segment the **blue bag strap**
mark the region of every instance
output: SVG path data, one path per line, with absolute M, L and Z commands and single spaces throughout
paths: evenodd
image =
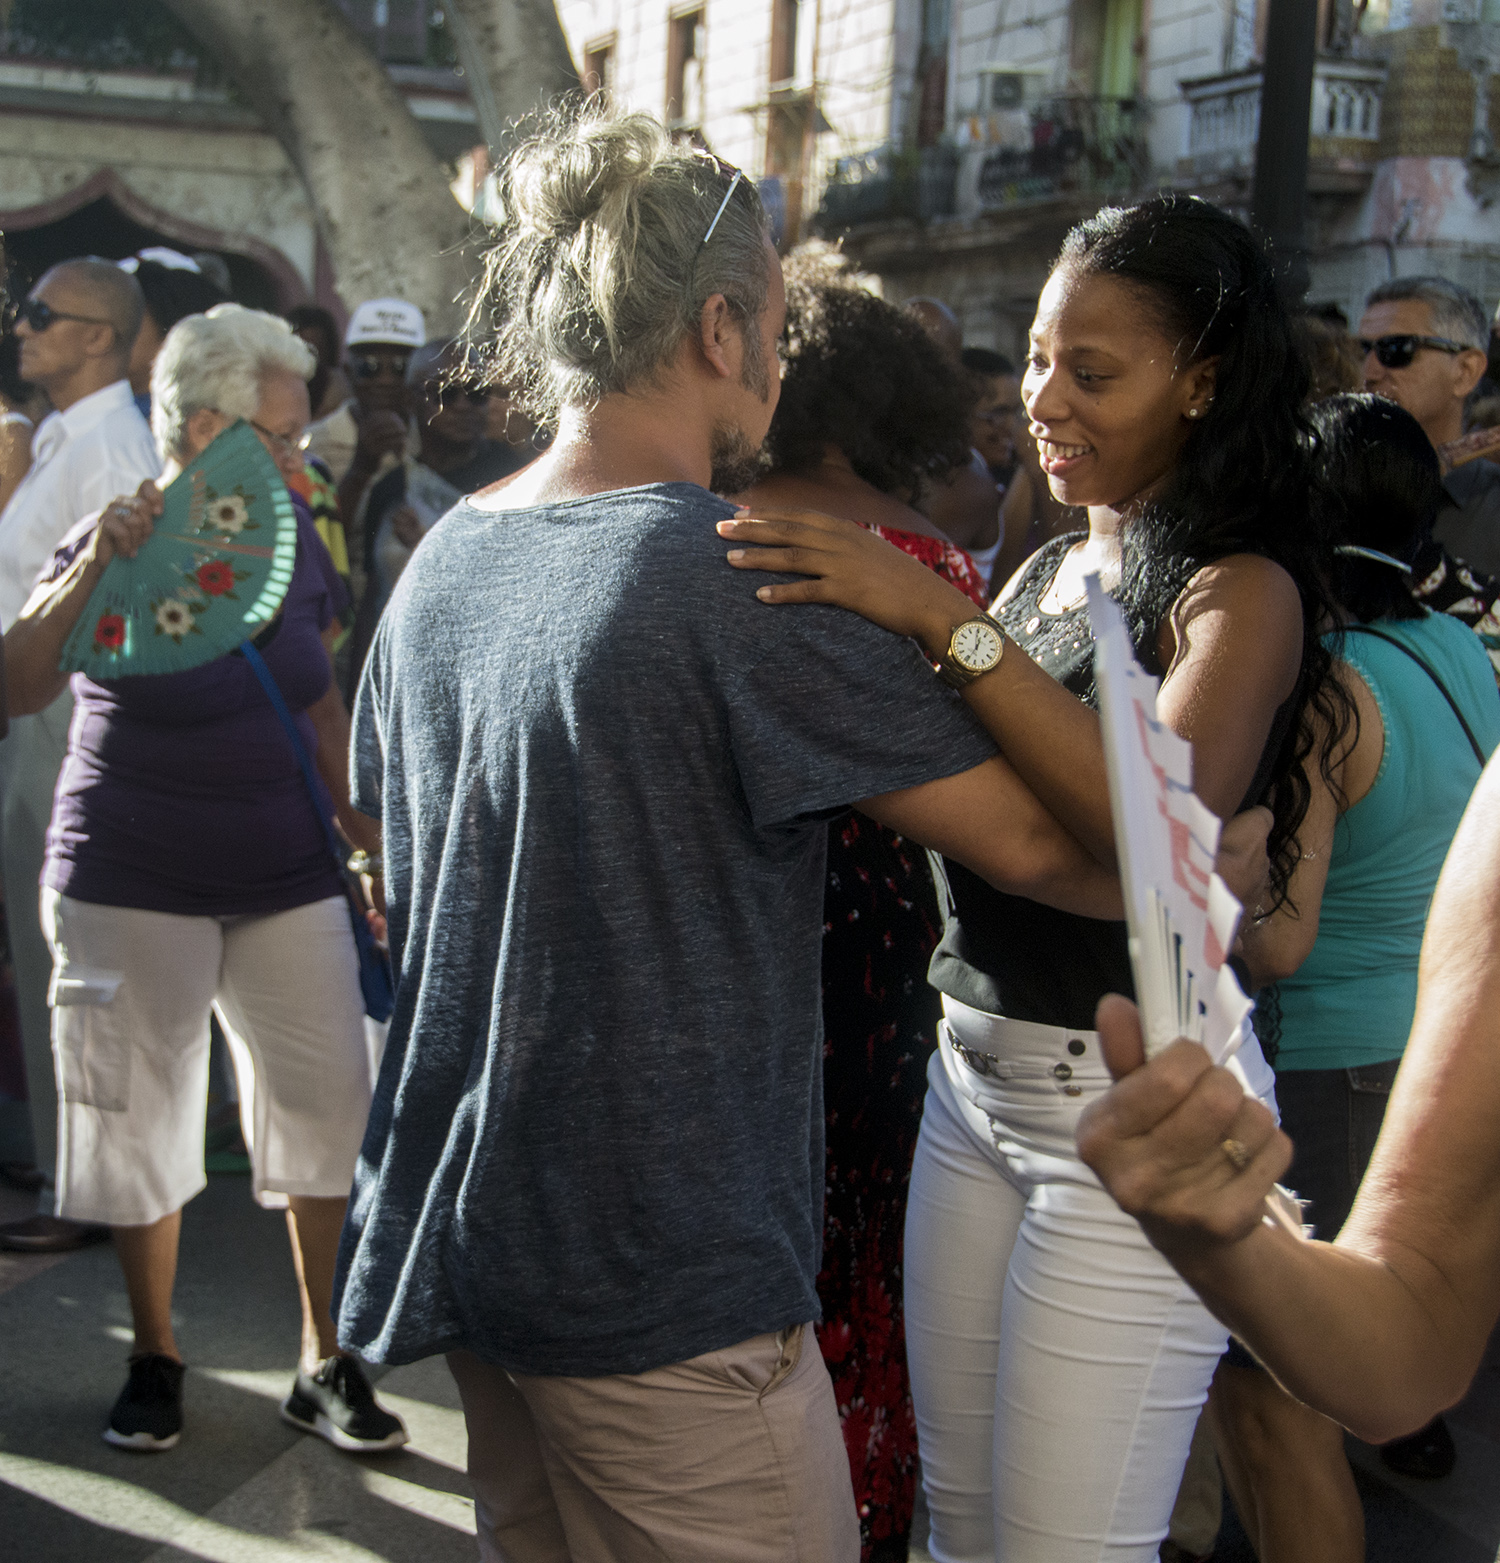
M 311 760 L 303 743 L 279 687 L 260 653 L 247 639 L 239 648 L 264 690 L 288 737 L 328 845 L 341 877 L 345 870 L 345 860 L 330 822 L 323 812 Z

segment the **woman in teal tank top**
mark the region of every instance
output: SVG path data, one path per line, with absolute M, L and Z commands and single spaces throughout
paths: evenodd
M 1280 1030 L 1276 1067 L 1279 1081 L 1292 1072 L 1353 1068 L 1400 1060 L 1415 1007 L 1418 957 L 1432 891 L 1461 814 L 1479 775 L 1482 763 L 1427 667 L 1438 675 L 1486 757 L 1500 741 L 1500 696 L 1483 647 L 1470 628 L 1447 615 L 1423 611 L 1420 618 L 1381 618 L 1372 625 L 1379 637 L 1355 625 L 1326 639 L 1365 688 L 1358 692 L 1365 741 L 1379 757 L 1369 789 L 1342 813 L 1333 832 L 1321 907 L 1304 906 L 1303 921 L 1316 921 L 1316 940 L 1301 967 L 1279 984 Z M 1375 722 L 1364 714 L 1373 702 Z M 1392 568 L 1362 561 L 1364 568 Z
M 1442 493 L 1436 455 L 1416 421 L 1393 403 L 1363 395 L 1335 397 L 1314 409 L 1321 502 L 1332 508 L 1332 534 L 1343 539 L 1331 594 L 1347 617 L 1328 637 L 1360 721 L 1333 759 L 1331 789 L 1310 760 L 1306 767 L 1312 794 L 1288 905 L 1247 927 L 1243 951 L 1255 979 L 1272 983 L 1259 1002 L 1278 1021 L 1277 1092 L 1283 1126 L 1297 1148 L 1287 1181 L 1307 1200 L 1317 1236 L 1330 1241 L 1344 1223 L 1380 1129 L 1388 1094 L 1414 1017 L 1420 947 L 1437 876 L 1485 759 L 1500 741 L 1500 694 L 1482 643 L 1461 621 L 1424 609 L 1411 594 L 1408 561 L 1426 539 Z M 1293 1400 L 1247 1356 L 1232 1349 L 1216 1376 L 1211 1406 L 1224 1471 L 1262 1563 L 1309 1563 L 1305 1515 L 1338 1516 L 1343 1547 L 1332 1554 L 1327 1531 L 1320 1533 L 1317 1563 L 1350 1563 L 1364 1557 L 1363 1514 L 1336 1425 Z M 1411 1474 L 1443 1474 L 1453 1447 L 1441 1420 L 1384 1451 L 1388 1461 Z

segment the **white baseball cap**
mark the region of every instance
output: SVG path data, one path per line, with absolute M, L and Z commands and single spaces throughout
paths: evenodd
M 387 344 L 415 349 L 426 342 L 425 320 L 421 310 L 411 303 L 393 297 L 365 301 L 356 307 L 349 321 L 345 337 L 345 347 L 355 347 L 368 344 Z

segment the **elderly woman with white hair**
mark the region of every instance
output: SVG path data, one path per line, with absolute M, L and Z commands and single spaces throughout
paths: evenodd
M 283 1416 L 349 1451 L 392 1449 L 407 1440 L 401 1421 L 379 1407 L 357 1362 L 339 1354 L 329 1310 L 336 1248 L 373 1088 L 356 955 L 343 888 L 288 736 L 247 659 L 237 651 L 186 672 L 100 681 L 73 674 L 76 711 L 55 802 L 42 881 L 43 920 L 53 952 L 53 1045 L 60 1085 L 58 1214 L 112 1227 L 136 1331 L 129 1376 L 103 1435 L 113 1444 L 142 1451 L 172 1448 L 181 1433 L 183 1368 L 170 1313 L 183 1205 L 205 1187 L 203 1160 L 210 1010 L 217 1012 L 235 1062 L 258 1202 L 286 1208 L 303 1314 L 302 1361 Z M 288 476 L 297 474 L 314 356 L 281 319 L 230 304 L 182 320 L 168 335 L 152 371 L 153 431 L 166 459 L 164 485 L 238 417 L 247 420 Z M 378 826 L 348 806 L 348 718 L 332 680 L 328 649 L 345 599 L 337 574 L 297 496 L 297 565 L 279 614 L 255 639 L 327 790 L 321 805 L 355 846 L 379 852 Z M 82 522 L 64 541 L 4 643 L 6 686 L 12 712 L 38 711 L 64 689 L 60 649 L 112 557 L 136 553 L 161 509 L 160 491 L 150 483 Z

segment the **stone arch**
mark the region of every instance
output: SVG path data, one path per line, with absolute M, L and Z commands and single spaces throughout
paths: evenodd
M 253 296 L 245 301 L 281 311 L 309 298 L 309 288 L 291 259 L 281 250 L 250 235 L 228 232 L 183 218 L 145 201 L 111 168 L 104 168 L 53 200 L 26 207 L 0 211 L 0 230 L 6 234 L 8 256 L 24 270 L 65 257 L 50 254 L 45 232 L 100 205 L 100 231 L 111 238 L 97 252 L 116 260 L 149 243 L 163 243 L 188 251 L 214 251 L 224 256 L 237 283 Z M 252 297 L 268 290 L 270 297 Z

